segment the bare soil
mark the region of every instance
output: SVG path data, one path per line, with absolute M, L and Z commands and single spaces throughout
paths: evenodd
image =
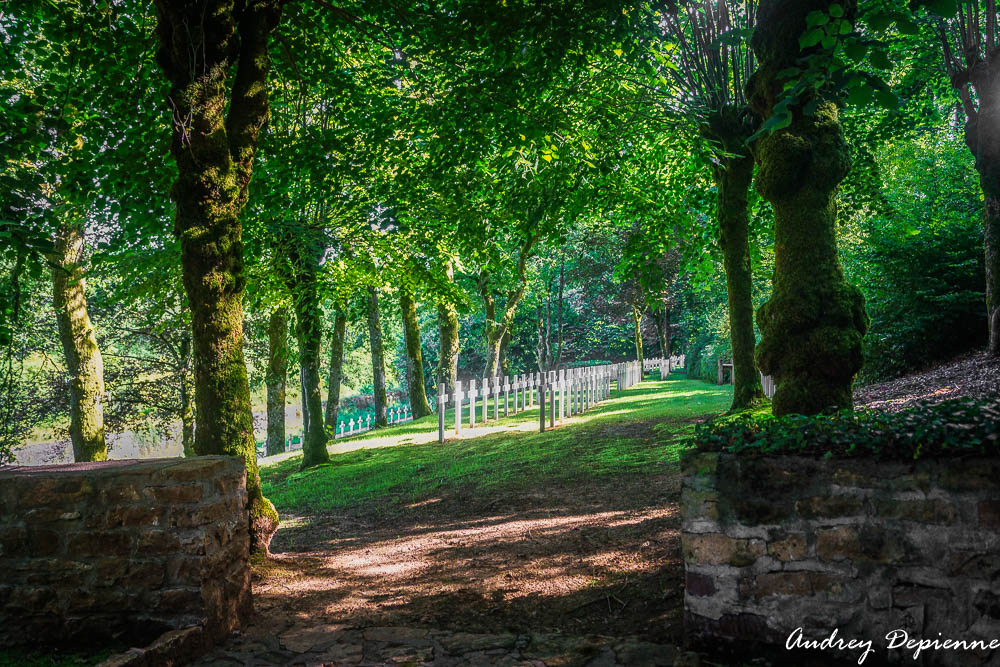
M 662 644 L 680 642 L 682 626 L 683 570 L 679 540 L 679 471 L 665 465 L 663 470 L 491 495 L 458 492 L 406 506 L 365 507 L 331 516 L 285 517 L 272 545 L 273 559 L 254 567 L 255 626 L 275 632 L 306 620 L 334 622 L 356 627 L 387 626 L 423 627 L 455 632 L 627 636 Z
M 854 393 L 855 407 L 873 409 L 890 412 L 897 412 L 920 402 L 939 403 L 945 400 L 962 397 L 983 398 L 993 398 L 1000 394 L 1000 359 L 990 359 L 984 351 L 978 351 L 913 374 L 887 382 L 858 387 Z

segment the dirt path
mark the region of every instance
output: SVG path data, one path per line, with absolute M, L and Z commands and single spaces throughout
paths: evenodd
M 201 664 L 510 664 L 558 665 L 673 664 L 682 629 L 683 566 L 679 554 L 679 476 L 674 468 L 492 496 L 456 495 L 429 499 L 417 505 L 362 508 L 334 516 L 286 517 L 272 545 L 274 560 L 254 570 L 256 618 L 240 637 L 209 655 Z

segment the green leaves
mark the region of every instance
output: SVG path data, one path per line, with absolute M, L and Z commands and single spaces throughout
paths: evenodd
M 964 398 L 943 402 L 937 405 L 924 404 L 898 413 L 840 411 L 833 415 L 810 416 L 792 415 L 781 417 L 744 413 L 711 421 L 696 427 L 695 442 L 699 448 L 710 451 L 723 451 L 750 456 L 782 454 L 805 455 L 820 457 L 872 457 L 880 459 L 911 460 L 928 456 L 1000 455 L 1000 400 L 980 401 Z

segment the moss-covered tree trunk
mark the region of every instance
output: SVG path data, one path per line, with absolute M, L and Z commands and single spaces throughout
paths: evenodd
M 343 356 L 347 316 L 342 312 L 338 312 L 335 317 L 334 326 L 330 339 L 330 364 L 328 378 L 328 394 L 324 420 L 328 432 L 335 436 L 339 412 L 340 390 L 343 378 Z
M 439 359 L 437 369 L 437 384 L 445 384 L 447 393 L 451 396 L 454 392 L 457 376 L 459 345 L 459 324 L 457 312 L 454 304 L 441 302 L 437 305 L 439 336 Z
M 820 99 L 812 116 L 804 113 L 802 105 L 814 100 L 802 99 L 792 110 L 791 124 L 761 139 L 756 154 L 759 165 L 756 181 L 757 191 L 773 205 L 775 222 L 775 266 L 772 297 L 756 314 L 763 338 L 756 352 L 760 368 L 775 378 L 777 390 L 772 402 L 775 415 L 794 413 L 813 414 L 838 408 L 852 408 L 851 380 L 862 365 L 862 339 L 868 324 L 861 292 L 846 282 L 837 254 L 835 192 L 850 168 L 850 154 L 839 122 L 837 106 L 831 101 Z M 828 12 L 834 0 L 772 0 L 762 3 L 752 44 L 760 66 L 751 83 L 752 105 L 761 117 L 769 117 L 785 83 L 779 72 L 794 65 L 801 55 L 798 40 L 806 26 L 806 15 L 813 10 Z M 850 18 L 856 9 L 855 2 L 839 0 Z
M 195 416 L 194 396 L 195 390 L 193 380 L 191 352 L 191 342 L 190 335 L 185 332 L 181 344 L 181 354 L 183 366 L 180 389 L 181 399 L 182 449 L 185 457 L 197 456 L 194 448 Z
M 278 307 L 272 311 L 269 318 L 268 335 L 268 362 L 265 380 L 267 394 L 266 401 L 267 430 L 265 450 L 268 457 L 285 451 L 285 418 L 286 388 L 288 366 L 288 316 L 286 307 Z
M 318 258 L 309 253 L 301 253 L 292 290 L 295 313 L 295 327 L 300 369 L 300 380 L 303 408 L 304 431 L 302 469 L 329 462 L 329 458 L 320 387 L 320 351 L 322 336 L 322 316 L 317 283 Z
M 388 425 L 385 371 L 382 330 L 380 320 L 378 291 L 373 287 L 368 287 L 367 314 L 373 371 L 373 381 L 374 407 L 375 413 L 374 422 L 376 426 L 384 426 Z
M 83 265 L 84 240 L 80 223 L 68 220 L 57 236 L 52 261 L 53 304 L 70 383 L 70 435 L 75 461 L 102 461 L 107 459 L 103 412 L 103 403 L 105 391 L 102 357 L 88 313 Z
M 156 0 L 159 42 L 158 61 L 171 85 L 167 98 L 173 122 L 171 150 L 179 172 L 170 194 L 177 205 L 174 232 L 180 241 L 183 283 L 191 305 L 196 407 L 195 452 L 200 455 L 227 454 L 242 457 L 247 469 L 247 494 L 252 550 L 266 553 L 279 519 L 273 505 L 262 496 L 257 462 L 249 388 L 242 346 L 243 315 L 241 298 L 245 283 L 240 213 L 246 201 L 259 134 L 268 119 L 267 75 L 269 70 L 268 41 L 279 21 L 282 4 L 276 0 L 252 0 L 236 3 L 231 0 Z
M 748 407 L 756 400 L 764 398 L 754 358 L 755 338 L 753 319 L 752 279 L 749 239 L 748 201 L 747 197 L 753 174 L 754 160 L 744 148 L 745 156 L 724 157 L 713 169 L 718 201 L 717 210 L 726 279 L 731 348 L 733 357 L 733 374 L 734 394 L 731 410 L 737 410 Z
M 404 288 L 400 288 L 400 303 L 404 333 L 405 346 L 408 360 L 408 384 L 411 412 L 414 419 L 426 416 L 432 412 L 427 399 L 424 381 L 423 363 L 419 329 L 415 302 L 412 293 Z

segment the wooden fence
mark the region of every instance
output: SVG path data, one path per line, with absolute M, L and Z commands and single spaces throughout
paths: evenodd
M 725 361 L 721 358 L 717 360 L 717 384 L 734 384 L 733 367 L 732 361 Z M 761 383 L 763 392 L 768 399 L 773 398 L 776 388 L 774 380 L 772 376 L 760 373 Z M 729 382 L 725 382 L 727 375 L 727 370 Z

